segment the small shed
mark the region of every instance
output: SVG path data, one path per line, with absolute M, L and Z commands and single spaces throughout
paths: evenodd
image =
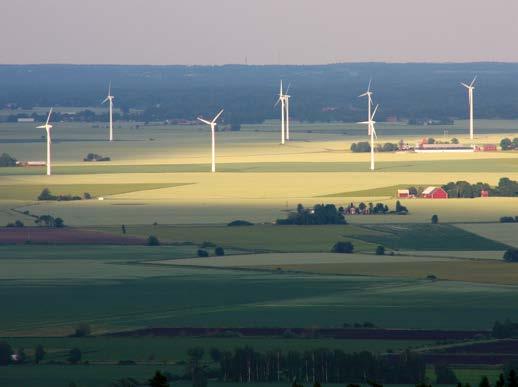
M 410 194 L 409 189 L 398 189 L 397 192 L 397 198 L 409 198 L 410 196 Z
M 448 194 L 443 188 L 439 187 L 430 186 L 425 189 L 422 193 L 421 197 L 423 198 L 434 199 L 446 199 L 448 198 Z

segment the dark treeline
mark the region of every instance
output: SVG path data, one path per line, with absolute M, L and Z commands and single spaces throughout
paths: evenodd
M 366 351 L 355 353 L 347 353 L 341 350 L 332 350 L 324 349 L 304 352 L 294 351 L 283 352 L 279 350 L 262 353 L 256 351 L 250 347 L 244 347 L 229 351 L 220 352 L 214 348 L 211 352 L 212 359 L 220 366 L 218 378 L 223 381 L 244 382 L 269 382 L 297 380 L 307 382 L 320 381 L 324 383 L 362 382 L 368 380 L 374 380 L 391 384 L 411 384 L 423 381 L 425 374 L 425 362 L 416 354 L 408 351 L 388 357 L 379 356 Z
M 366 87 L 372 77 L 375 102 L 381 104 L 377 119 L 382 121 L 390 117 L 420 122 L 431 120 L 448 123 L 450 118 L 466 118 L 467 100 L 465 90 L 459 85 L 459 81 L 468 81 L 477 73 L 476 105 L 478 118 L 518 118 L 518 64 L 490 63 L 432 64 L 353 63 L 309 66 L 253 66 L 237 65 L 215 66 L 124 66 L 90 65 L 0 65 L 0 106 L 10 105 L 28 108 L 36 106 L 98 106 L 107 93 L 108 81 L 112 81 L 116 107 L 129 114 L 131 108 L 142 110 L 133 116 L 142 122 L 171 119 L 192 119 L 201 114 L 210 114 L 224 106 L 226 122 L 256 123 L 279 116 L 279 111 L 273 107 L 280 79 L 291 85 L 290 92 L 292 96 L 290 110 L 294 119 L 305 121 L 337 121 L 356 122 L 365 118 L 365 100 L 357 97 Z M 91 112 L 83 112 L 84 120 L 94 119 Z
M 277 219 L 275 224 L 282 225 L 315 225 L 338 224 L 345 224 L 347 223 L 343 214 L 343 207 L 339 211 L 334 204 L 318 204 L 310 209 L 306 209 L 302 204 L 298 204 L 296 211 L 290 213 L 286 219 Z
M 502 177 L 496 187 L 493 187 L 486 183 L 479 182 L 474 184 L 464 181 L 450 182 L 442 187 L 448 194 L 449 198 L 469 198 L 480 197 L 482 191 L 487 191 L 490 196 L 513 197 L 518 196 L 518 181 L 512 180 L 506 177 Z

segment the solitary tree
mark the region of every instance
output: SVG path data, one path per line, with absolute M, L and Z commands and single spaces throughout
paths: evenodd
M 156 371 L 154 376 L 150 379 L 148 383 L 150 387 L 169 387 L 169 384 L 167 380 L 167 377 L 159 371 Z
M 150 246 L 159 246 L 160 244 L 160 243 L 157 237 L 153 235 L 150 235 L 147 240 L 147 245 Z
M 378 247 L 377 245 L 376 251 L 376 255 L 385 255 L 385 247 L 381 245 L 379 245 Z
M 41 345 L 37 345 L 34 352 L 34 360 L 36 364 L 39 364 L 44 358 L 46 354 L 46 353 L 42 345 L 40 344 Z
M 434 214 L 435 215 L 432 215 L 431 219 L 431 223 L 433 224 L 437 224 L 439 220 L 438 215 Z
M 76 364 L 80 362 L 82 358 L 82 353 L 79 348 L 72 348 L 69 352 L 68 357 L 67 359 L 69 363 L 74 364 Z

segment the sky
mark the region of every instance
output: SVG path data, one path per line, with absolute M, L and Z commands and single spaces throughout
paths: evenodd
M 184 64 L 216 65 L 232 63 L 265 64 L 315 64 L 374 61 L 395 62 L 455 62 L 488 61 L 518 62 L 518 51 L 515 46 L 518 35 L 518 1 L 512 0 L 230 0 L 0 0 L 0 64 L 64 63 L 77 64 Z

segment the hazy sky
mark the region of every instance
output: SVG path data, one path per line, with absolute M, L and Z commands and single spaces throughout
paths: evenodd
M 499 61 L 518 62 L 518 1 L 514 0 L 34 0 L 0 0 L 0 63 L 163 64 L 209 64 L 244 63 L 247 56 L 249 64 L 306 64 L 360 61 L 420 62 L 469 61 Z

